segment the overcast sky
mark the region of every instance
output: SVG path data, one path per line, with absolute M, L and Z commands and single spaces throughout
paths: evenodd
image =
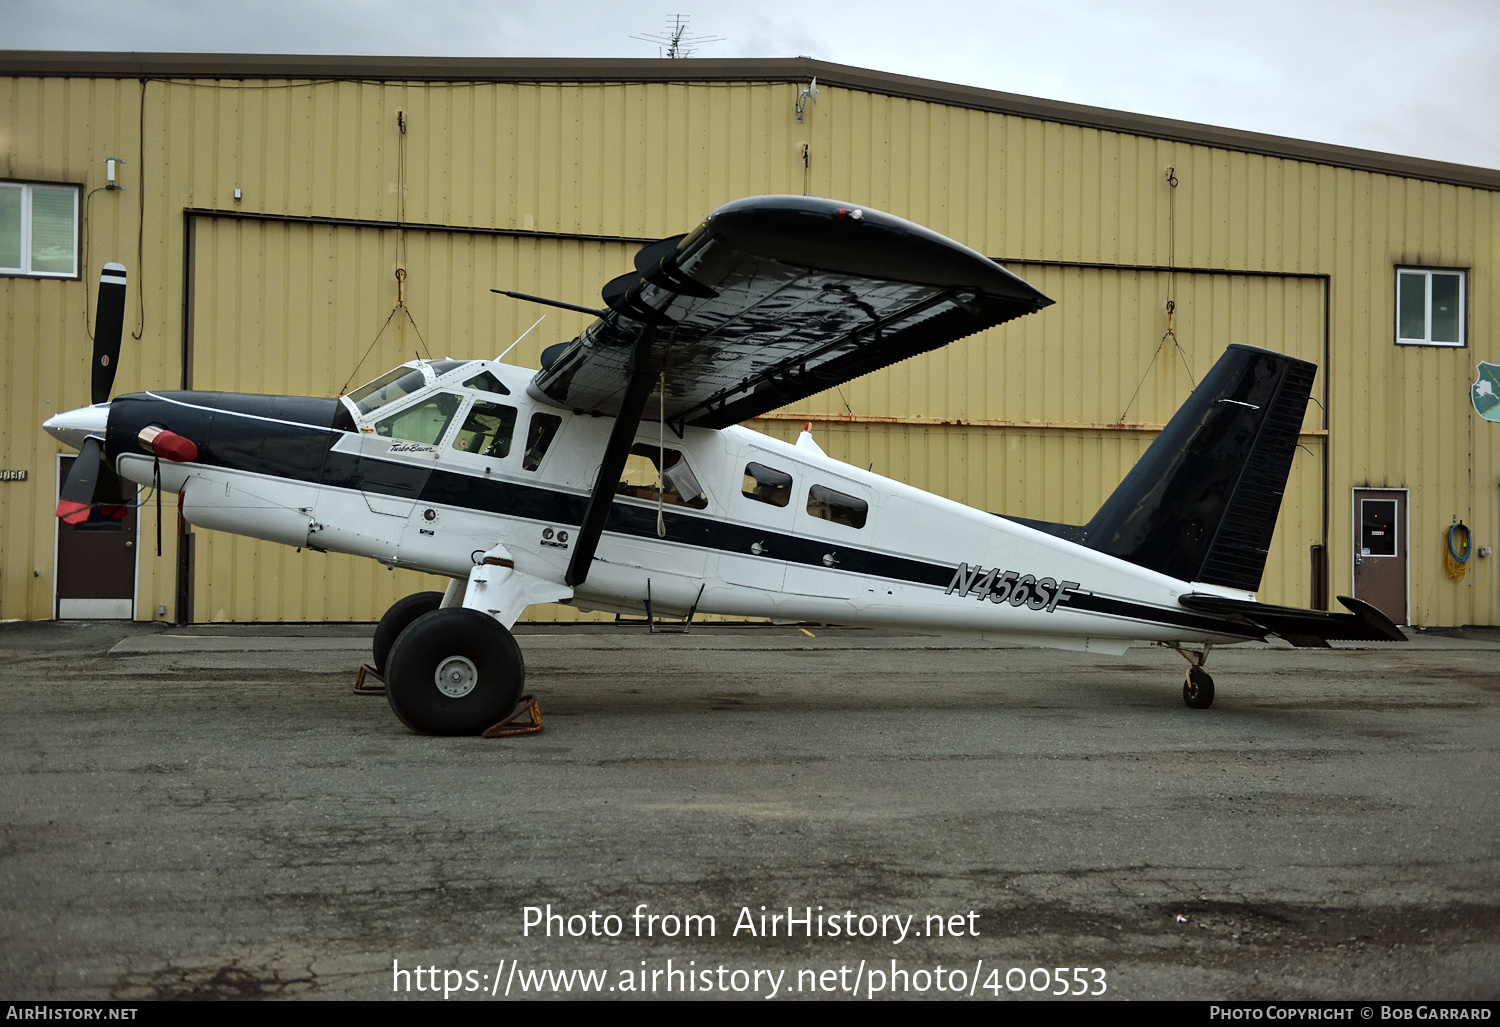
M 662 34 L 677 11 L 689 15 L 690 35 L 722 38 L 697 47 L 699 57 L 812 57 L 838 63 L 1085 104 L 1500 169 L 1500 0 L 1030 0 L 874 2 L 762 0 L 742 7 L 532 0 L 0 0 L 0 47 L 26 49 L 394 55 L 656 57 L 657 45 L 630 37 Z

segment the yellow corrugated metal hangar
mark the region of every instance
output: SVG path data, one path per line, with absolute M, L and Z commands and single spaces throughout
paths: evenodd
M 5 383 L 0 460 L 0 618 L 107 617 L 187 621 L 374 621 L 397 597 L 442 583 L 359 559 L 184 528 L 172 506 L 141 505 L 118 532 L 72 532 L 52 515 L 71 452 L 40 430 L 48 415 L 87 404 L 97 282 L 104 263 L 123 263 L 130 277 L 117 393 L 157 387 L 336 396 L 415 356 L 495 357 L 546 314 L 505 359 L 534 368 L 544 347 L 573 338 L 592 318 L 492 295 L 497 286 L 589 306 L 643 244 L 689 230 L 718 205 L 747 195 L 789 193 L 836 197 L 922 223 L 995 259 L 1057 301 L 1041 312 L 907 361 L 749 424 L 788 439 L 807 421 L 828 454 L 988 511 L 1074 524 L 1085 523 L 1228 344 L 1247 342 L 1320 365 L 1259 598 L 1270 603 L 1325 608 L 1334 593 L 1366 598 L 1397 621 L 1426 627 L 1497 622 L 1489 548 L 1500 534 L 1493 425 L 1470 399 L 1492 347 L 1500 255 L 1500 172 L 1059 103 L 804 60 L 540 60 L 115 54 L 0 51 L 0 365 Z M 534 607 L 532 620 L 590 617 L 565 606 Z

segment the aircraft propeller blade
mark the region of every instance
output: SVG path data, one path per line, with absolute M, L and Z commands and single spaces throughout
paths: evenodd
M 66 523 L 82 528 L 114 528 L 111 523 L 123 520 L 129 512 L 120 480 L 108 462 L 102 459 L 102 442 L 92 435 L 85 442 L 77 457 L 63 486 L 55 514 Z
M 101 465 L 101 442 L 96 438 L 90 437 L 85 442 L 73 464 L 61 491 L 55 514 L 67 523 L 78 525 L 88 519 Z
M 95 404 L 108 402 L 117 370 L 121 346 L 126 296 L 126 269 L 122 264 L 110 262 L 104 265 L 101 273 L 96 311 L 92 373 L 91 402 Z

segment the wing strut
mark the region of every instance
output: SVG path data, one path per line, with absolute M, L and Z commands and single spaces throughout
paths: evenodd
M 565 581 L 567 585 L 577 587 L 586 581 L 621 475 L 648 399 L 658 379 L 649 359 L 655 327 L 647 325 L 635 345 L 632 371 L 601 462 L 595 484 L 573 550 Z

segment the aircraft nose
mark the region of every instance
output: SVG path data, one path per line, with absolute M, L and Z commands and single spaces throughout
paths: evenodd
M 106 402 L 72 410 L 55 415 L 43 423 L 44 430 L 61 442 L 75 449 L 81 449 L 88 436 L 104 437 L 107 427 L 110 404 Z

